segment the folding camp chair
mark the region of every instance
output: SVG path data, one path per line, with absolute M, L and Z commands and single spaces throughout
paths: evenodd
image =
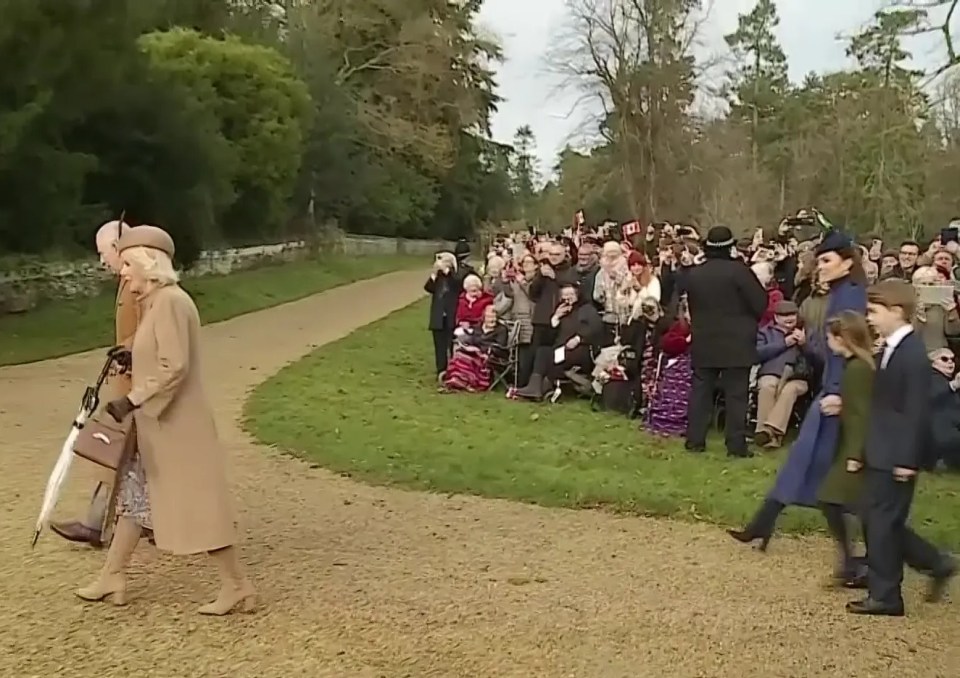
M 490 355 L 489 364 L 494 377 L 491 382 L 489 390 L 494 390 L 499 384 L 506 383 L 508 376 L 512 378 L 512 388 L 517 388 L 519 368 L 519 347 L 520 323 L 515 321 L 500 321 L 507 329 L 507 340 L 505 346 L 496 346 Z

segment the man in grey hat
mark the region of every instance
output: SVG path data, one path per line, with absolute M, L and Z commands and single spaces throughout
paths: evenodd
M 752 271 L 732 255 L 736 242 L 727 226 L 714 226 L 708 233 L 704 248 L 705 262 L 689 271 L 685 285 L 691 319 L 693 386 L 688 408 L 687 449 L 692 452 L 703 452 L 718 390 L 722 391 L 726 410 L 725 437 L 728 455 L 732 457 L 751 457 L 746 440 L 750 369 L 757 361 L 756 342 L 759 322 L 767 306 L 767 293 Z
M 756 432 L 754 440 L 761 447 L 775 448 L 779 447 L 788 428 L 791 415 L 799 397 L 807 393 L 809 388 L 803 369 L 796 370 L 802 363 L 801 348 L 805 343 L 805 334 L 798 326 L 798 306 L 793 302 L 785 299 L 776 305 L 774 311 L 774 322 L 760 329 L 757 336 L 757 351 L 759 364 Z

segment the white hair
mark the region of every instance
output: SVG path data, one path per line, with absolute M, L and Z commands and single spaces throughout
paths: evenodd
M 138 274 L 148 281 L 155 283 L 159 286 L 167 286 L 175 284 L 179 281 L 179 275 L 176 271 L 169 256 L 161 250 L 139 246 L 124 249 L 121 255 L 122 260 L 137 270 Z
M 935 267 L 929 266 L 924 266 L 917 268 L 912 277 L 912 283 L 916 285 L 933 284 L 937 283 L 939 274 Z
M 773 266 L 768 262 L 757 262 L 751 266 L 751 270 L 760 282 L 761 284 L 765 286 L 769 284 L 773 278 L 774 272 Z
M 453 253 L 445 251 L 443 251 L 436 254 L 436 261 L 442 265 L 446 265 L 450 271 L 456 271 L 458 267 L 457 260 Z
M 469 274 L 464 278 L 463 282 L 463 286 L 464 290 L 475 289 L 483 289 L 483 284 L 481 280 L 477 275 L 473 274 Z
M 620 244 L 614 241 L 608 241 L 603 244 L 601 252 L 603 256 L 612 258 L 623 254 Z

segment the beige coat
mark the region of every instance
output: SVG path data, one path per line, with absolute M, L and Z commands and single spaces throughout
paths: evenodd
M 197 309 L 191 297 L 176 284 L 154 290 L 141 300 L 141 321 L 133 343 L 132 389 L 128 397 L 135 406 L 137 440 L 147 482 L 155 540 L 159 549 L 183 555 L 205 552 L 233 545 L 236 540 L 235 514 L 226 476 L 226 456 L 218 440 L 212 409 L 204 389 L 200 351 L 200 322 Z

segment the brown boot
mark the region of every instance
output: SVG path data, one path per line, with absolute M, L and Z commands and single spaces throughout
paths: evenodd
M 236 548 L 231 546 L 210 553 L 218 568 L 221 580 L 221 588 L 215 601 L 199 608 L 198 612 L 202 615 L 221 616 L 229 614 L 239 607 L 244 612 L 252 612 L 256 604 L 256 591 L 243 572 L 239 560 Z
M 97 548 L 102 548 L 101 531 L 96 529 L 91 528 L 78 521 L 70 521 L 61 523 L 51 523 L 50 527 L 52 531 L 66 540 L 76 543 L 85 543 Z
M 89 586 L 79 589 L 76 593 L 81 599 L 92 602 L 107 600 L 116 605 L 126 605 L 126 582 L 125 569 L 141 537 L 141 526 L 132 518 L 119 518 L 112 541 L 107 553 L 105 563 L 96 581 Z

